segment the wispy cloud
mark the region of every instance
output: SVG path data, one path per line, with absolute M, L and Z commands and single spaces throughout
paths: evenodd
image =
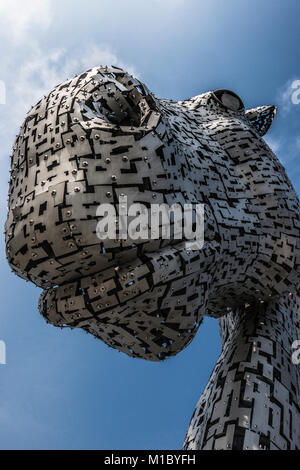
M 39 30 L 47 30 L 52 22 L 52 17 L 50 0 L 31 0 L 30 2 L 21 0 L 14 0 L 11 2 L 0 2 L 0 19 L 1 35 L 6 32 L 9 32 L 10 40 L 17 42 L 23 42 L 29 37 L 33 35 L 34 29 Z
M 5 218 L 9 161 L 14 138 L 30 107 L 60 83 L 77 74 L 97 65 L 117 65 L 124 68 L 132 74 L 137 75 L 136 71 L 132 65 L 126 64 L 110 44 L 93 41 L 82 42 L 75 47 L 66 46 L 49 48 L 48 43 L 44 44 L 40 39 L 45 35 L 49 35 L 54 22 L 53 3 L 49 0 L 31 0 L 27 2 L 20 0 L 12 0 L 12 2 L 0 2 L 0 40 L 5 46 L 5 53 L 1 59 L 0 79 L 6 93 L 6 104 L 0 104 L 0 137 L 1 141 L 0 154 L 0 220 Z
M 132 74 L 137 75 L 134 67 L 124 63 L 108 45 L 87 44 L 81 49 L 76 49 L 71 52 L 64 49 L 56 49 L 47 53 L 37 46 L 33 50 L 31 56 L 21 66 L 16 77 L 11 86 L 11 94 L 14 102 L 12 118 L 16 124 L 20 124 L 29 108 L 45 94 L 48 94 L 56 85 L 78 73 L 82 72 L 94 66 L 101 65 L 117 65 L 124 68 Z
M 92 44 L 86 44 L 82 48 L 71 51 L 61 48 L 46 52 L 36 44 L 32 43 L 30 51 L 22 63 L 18 64 L 17 74 L 15 69 L 16 65 L 12 60 L 5 79 L 7 91 L 6 105 L 2 105 L 0 117 L 0 137 L 2 144 L 0 150 L 0 200 L 1 218 L 5 219 L 9 157 L 13 143 L 13 139 L 31 106 L 52 90 L 55 86 L 73 76 L 97 65 L 118 65 L 137 77 L 134 67 L 123 62 L 108 45 Z
M 47 94 L 59 83 L 85 70 L 98 65 L 118 65 L 136 75 L 134 67 L 125 63 L 108 43 L 98 43 L 94 41 L 87 41 L 76 47 L 62 47 L 50 48 L 38 39 L 44 34 L 48 34 L 54 23 L 54 13 L 51 0 L 31 0 L 27 2 L 20 0 L 12 0 L 12 2 L 0 2 L 0 39 L 6 44 L 6 53 L 1 63 L 1 73 L 0 78 L 6 89 L 6 105 L 1 107 L 0 133 L 2 138 L 6 137 L 21 124 L 30 106 L 35 104 L 43 95 Z M 3 153 L 3 144 L 0 152 Z
M 264 137 L 264 139 L 268 145 L 274 153 L 277 153 L 281 147 L 281 143 L 280 139 L 277 139 L 273 137 L 271 137 L 267 135 L 267 136 Z

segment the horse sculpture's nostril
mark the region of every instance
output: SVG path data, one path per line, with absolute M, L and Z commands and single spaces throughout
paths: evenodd
M 95 78 L 93 82 L 94 87 L 86 100 L 87 94 L 84 94 L 81 102 L 82 114 L 87 119 L 94 117 L 99 117 L 109 123 L 116 124 L 120 126 L 133 126 L 137 127 L 142 125 L 150 111 L 156 108 L 155 100 L 145 87 L 135 80 L 128 78 L 128 74 L 117 74 L 119 75 L 110 76 L 105 80 Z

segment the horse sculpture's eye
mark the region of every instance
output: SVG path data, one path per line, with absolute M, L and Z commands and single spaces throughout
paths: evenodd
M 237 111 L 242 110 L 244 109 L 244 105 L 241 99 L 233 92 L 229 90 L 226 90 L 222 89 L 220 90 L 215 90 L 215 91 L 211 93 L 215 100 L 221 104 L 226 108 L 233 111 Z

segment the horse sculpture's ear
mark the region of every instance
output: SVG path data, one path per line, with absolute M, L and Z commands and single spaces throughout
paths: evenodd
M 277 111 L 276 107 L 272 105 L 273 106 L 263 106 L 251 109 L 245 112 L 246 116 L 250 122 L 256 129 L 260 136 L 264 136 L 269 129 L 275 116 Z

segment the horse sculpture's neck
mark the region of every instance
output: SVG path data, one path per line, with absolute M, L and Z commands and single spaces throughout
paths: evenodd
M 209 382 L 195 409 L 184 443 L 184 449 L 300 449 L 300 431 L 297 427 L 300 421 L 300 367 L 292 362 L 292 343 L 300 337 L 300 298 L 295 294 L 290 294 L 284 297 L 265 303 L 260 303 L 227 315 L 220 320 L 220 327 L 223 346 L 221 355 L 212 374 Z

